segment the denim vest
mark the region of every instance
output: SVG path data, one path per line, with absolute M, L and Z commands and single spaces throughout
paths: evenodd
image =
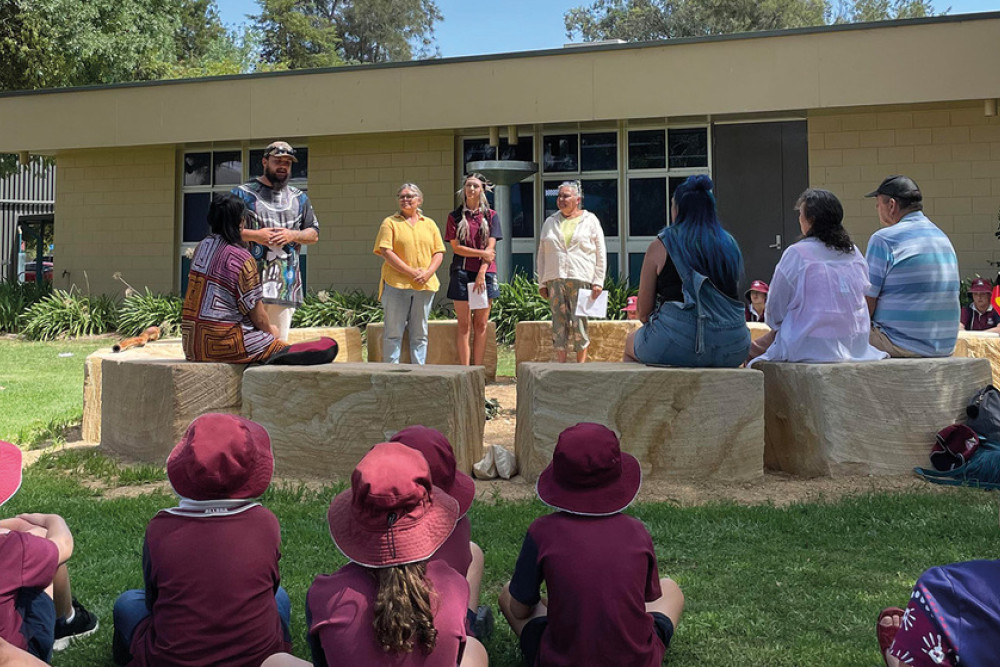
M 667 227 L 658 236 L 675 266 L 682 280 L 683 302 L 664 302 L 651 317 L 648 324 L 638 331 L 635 338 L 635 354 L 643 363 L 690 367 L 737 367 L 746 359 L 750 344 L 750 332 L 745 323 L 744 306 L 740 301 L 724 294 L 704 275 L 688 266 L 675 250 L 677 242 L 675 230 Z

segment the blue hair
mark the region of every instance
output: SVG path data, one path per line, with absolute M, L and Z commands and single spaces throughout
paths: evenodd
M 708 277 L 717 288 L 728 295 L 738 295 L 738 283 L 743 272 L 743 258 L 738 245 L 733 237 L 723 229 L 718 219 L 712 181 L 708 175 L 695 175 L 688 178 L 676 188 L 673 198 L 677 208 L 677 216 L 671 228 L 679 241 L 674 248 L 688 266 Z

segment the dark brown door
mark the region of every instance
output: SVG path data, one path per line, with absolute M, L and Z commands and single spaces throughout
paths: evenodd
M 744 257 L 745 275 L 741 285 L 741 292 L 755 279 L 770 281 L 782 250 L 800 236 L 797 213 L 793 209 L 796 199 L 808 186 L 808 155 L 806 121 L 785 121 L 775 122 L 717 125 L 713 127 L 713 170 L 719 215 L 724 227 L 737 239 Z

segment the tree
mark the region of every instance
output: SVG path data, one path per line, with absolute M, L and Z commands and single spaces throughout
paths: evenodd
M 372 63 L 408 60 L 437 54 L 433 46 L 434 23 L 442 18 L 434 0 L 285 0 L 258 0 L 262 10 L 260 15 L 254 17 L 257 28 L 264 36 L 261 60 L 266 63 L 287 65 L 289 69 L 346 63 Z
M 584 42 L 616 38 L 628 41 L 640 41 L 781 29 L 858 21 L 872 21 L 933 15 L 933 5 L 927 0 L 761 0 L 757 3 L 753 0 L 595 0 L 592 4 L 571 9 L 564 16 L 567 38 L 574 39 L 579 36 Z

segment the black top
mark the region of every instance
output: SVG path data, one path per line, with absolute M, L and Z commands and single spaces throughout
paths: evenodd
M 677 270 L 671 257 L 668 255 L 663 268 L 657 276 L 656 283 L 656 307 L 658 308 L 660 304 L 671 301 L 680 302 L 684 300 L 682 289 L 682 280 Z

